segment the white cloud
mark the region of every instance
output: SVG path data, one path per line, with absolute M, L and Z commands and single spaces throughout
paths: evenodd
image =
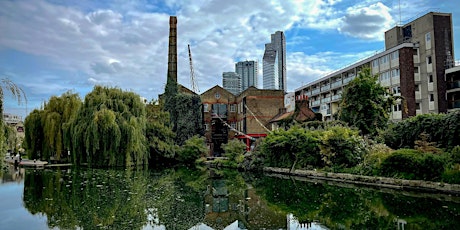
M 390 13 L 390 8 L 386 6 L 380 2 L 370 5 L 358 5 L 351 7 L 347 8 L 346 14 L 341 20 L 341 24 L 339 28 L 339 31 L 347 35 L 354 37 L 367 39 L 374 40 L 384 40 L 384 32 L 396 24 L 395 23 Z
M 178 61 L 179 83 L 190 87 L 190 74 L 187 44 L 191 44 L 194 68 L 197 81 L 202 92 L 216 84 L 221 84 L 222 72 L 233 71 L 235 61 L 246 60 L 262 60 L 264 44 L 270 42 L 270 34 L 278 30 L 302 29 L 325 30 L 335 32 L 339 30 L 344 34 L 361 38 L 376 39 L 379 32 L 357 19 L 374 19 L 376 23 L 390 23 L 389 9 L 381 3 L 344 11 L 337 8 L 339 1 L 329 0 L 277 1 L 255 0 L 215 1 L 205 0 L 189 2 L 170 0 L 162 3 L 167 9 L 160 9 L 158 5 L 148 4 L 141 1 L 116 1 L 112 3 L 103 3 L 89 2 L 65 6 L 53 4 L 42 0 L 28 1 L 0 1 L 0 50 L 13 49 L 47 60 L 50 65 L 42 68 L 55 69 L 68 74 L 51 79 L 37 73 L 33 79 L 16 79 L 35 92 L 45 92 L 49 95 L 59 95 L 69 89 L 91 89 L 94 84 L 117 86 L 132 90 L 147 98 L 156 98 L 158 94 L 163 92 L 166 80 L 169 24 L 169 11 L 178 16 Z M 293 89 L 332 69 L 325 60 L 337 61 L 327 53 L 306 55 L 301 53 L 288 53 L 288 86 Z M 302 45 L 308 37 L 292 38 L 290 45 Z M 48 85 L 44 80 L 53 82 Z

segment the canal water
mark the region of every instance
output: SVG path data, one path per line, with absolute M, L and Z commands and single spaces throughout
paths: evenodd
M 0 185 L 0 229 L 192 229 L 382 229 L 460 229 L 460 198 L 455 196 L 351 186 L 347 184 L 332 184 L 328 182 L 294 178 L 284 176 L 243 173 L 231 170 L 220 170 L 179 168 L 156 170 L 114 170 L 81 168 L 41 169 L 42 170 L 9 168 L 2 169 Z

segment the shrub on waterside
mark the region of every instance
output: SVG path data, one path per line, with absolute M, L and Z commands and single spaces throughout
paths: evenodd
M 325 131 L 321 132 L 320 143 L 319 147 L 322 158 L 326 165 L 343 167 L 347 168 L 355 166 L 361 162 L 364 155 L 366 154 L 367 150 L 366 144 L 363 138 L 359 135 L 359 131 L 352 129 L 348 127 L 340 126 L 334 126 L 326 129 Z
M 399 149 L 394 152 L 389 156 L 384 159 L 380 166 L 380 174 L 383 176 L 395 177 L 407 179 L 428 180 L 436 180 L 440 178 L 444 171 L 445 159 L 441 156 L 435 154 L 429 153 L 423 153 L 419 151 L 412 149 Z

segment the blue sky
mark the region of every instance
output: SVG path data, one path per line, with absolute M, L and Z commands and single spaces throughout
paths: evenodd
M 234 71 L 234 63 L 243 60 L 259 60 L 259 87 L 262 81 L 262 59 L 265 43 L 270 43 L 270 34 L 280 30 L 285 32 L 287 44 L 287 66 L 288 90 L 291 91 L 332 71 L 384 50 L 383 32 L 393 27 L 401 20 L 403 24 L 430 11 L 453 13 L 455 56 L 459 60 L 460 44 L 460 10 L 457 0 L 391 0 L 387 1 L 359 0 L 272 0 L 198 0 L 190 1 L 168 0 L 99 1 L 85 0 L 72 1 L 44 0 L 0 0 L 0 78 L 9 78 L 26 92 L 28 103 L 18 105 L 11 95 L 5 94 L 5 112 L 23 116 L 40 106 L 52 96 L 59 96 L 68 91 L 79 93 L 82 99 L 96 85 L 104 85 L 132 91 L 148 99 L 157 99 L 159 94 L 163 92 L 166 80 L 169 15 L 178 16 L 178 82 L 190 88 L 190 74 L 187 44 L 191 44 L 195 77 L 201 93 L 215 85 L 222 85 L 222 72 Z

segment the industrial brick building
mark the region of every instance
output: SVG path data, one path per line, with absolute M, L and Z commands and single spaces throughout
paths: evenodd
M 233 94 L 219 86 L 215 86 L 200 95 L 203 106 L 203 119 L 205 130 L 205 135 L 208 147 L 209 147 L 211 156 L 220 156 L 223 152 L 221 145 L 228 142 L 228 140 L 235 138 L 240 139 L 246 143 L 249 149 L 257 138 L 266 136 L 269 131 L 266 127 L 269 127 L 269 121 L 279 113 L 280 108 L 284 107 L 284 90 L 267 90 L 250 87 L 238 95 Z
M 313 111 L 322 113 L 324 120 L 333 120 L 333 114 L 337 113 L 343 89 L 357 74 L 363 68 L 370 68 L 373 74 L 378 75 L 380 84 L 388 88 L 393 94 L 403 96 L 407 104 L 407 114 L 403 109 L 401 100 L 397 105 L 393 106 L 390 118 L 394 121 L 419 114 L 447 112 L 449 108 L 458 108 L 458 91 L 449 86 L 446 81 L 445 70 L 454 67 L 453 37 L 452 14 L 445 13 L 430 12 L 404 25 L 395 27 L 385 32 L 385 51 L 376 54 L 330 74 L 299 88 L 295 92 L 295 96 L 308 96 L 310 101 L 310 107 Z M 453 77 L 449 81 L 458 83 L 458 78 Z M 449 105 L 448 100 L 457 102 Z

